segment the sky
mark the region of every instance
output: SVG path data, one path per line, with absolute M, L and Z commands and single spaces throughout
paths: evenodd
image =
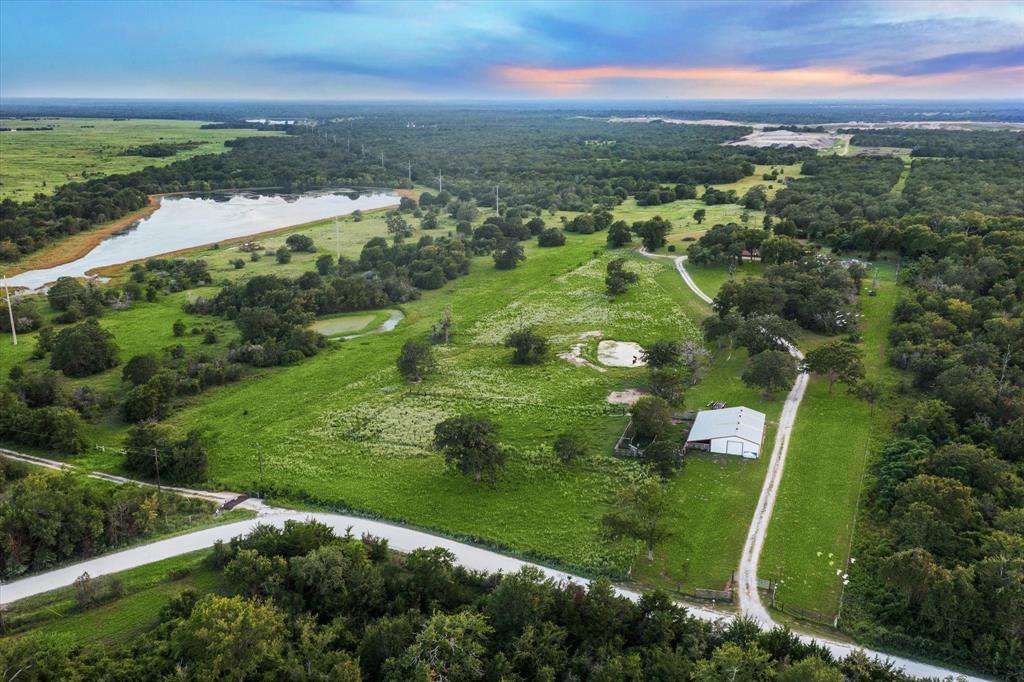
M 616 2 L 465 2 L 420 0 L 414 2 L 308 1 L 218 2 L 1 0 L 0 5 L 0 97 L 164 98 L 321 100 L 732 99 L 956 99 L 1024 97 L 1024 0 L 904 1 Z

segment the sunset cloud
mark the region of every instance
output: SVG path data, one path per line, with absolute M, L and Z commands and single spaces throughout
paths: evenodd
M 1024 91 L 1024 13 L 1017 2 L 889 2 L 861 0 L 753 2 L 670 1 L 640 3 L 621 0 L 546 2 L 538 0 L 453 2 L 446 0 L 251 2 L 208 0 L 200 3 L 151 0 L 130 3 L 99 0 L 52 2 L 5 0 L 0 1 L 0 96 L 388 99 L 650 98 L 1013 97 Z
M 577 68 L 560 68 L 501 66 L 493 70 L 497 79 L 512 88 L 532 91 L 553 97 L 580 96 L 599 90 L 601 86 L 623 81 L 670 81 L 682 84 L 703 84 L 729 91 L 763 93 L 773 91 L 786 95 L 805 93 L 825 94 L 873 86 L 908 88 L 934 87 L 986 76 L 1000 76 L 1012 79 L 1024 77 L 1024 67 L 1012 66 L 981 70 L 959 69 L 952 71 L 918 74 L 874 73 L 839 67 L 804 67 L 772 70 L 754 67 L 726 67 L 704 68 L 601 65 Z

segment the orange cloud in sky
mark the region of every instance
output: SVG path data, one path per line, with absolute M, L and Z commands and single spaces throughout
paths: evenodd
M 840 67 L 805 67 L 788 69 L 768 70 L 751 67 L 724 67 L 702 68 L 672 67 L 639 67 L 606 65 L 602 66 L 575 68 L 553 68 L 508 66 L 498 67 L 497 74 L 499 78 L 513 85 L 557 96 L 578 94 L 587 91 L 604 80 L 627 79 L 667 81 L 696 81 L 718 86 L 729 86 L 758 89 L 829 88 L 900 84 L 911 85 L 936 84 L 978 75 L 961 72 L 920 76 L 904 76 L 889 74 L 867 73 Z

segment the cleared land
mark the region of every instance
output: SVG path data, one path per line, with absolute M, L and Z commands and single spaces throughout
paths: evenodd
M 696 336 L 696 322 L 709 311 L 683 287 L 671 264 L 604 249 L 605 234 L 569 235 L 565 248 L 527 248 L 529 260 L 511 272 L 497 272 L 488 258 L 475 258 L 471 274 L 402 307 L 406 317 L 395 332 L 341 342 L 296 367 L 253 370 L 261 378 L 215 389 L 189 400 L 167 423 L 183 430 L 201 423 L 214 439 L 210 484 L 245 490 L 259 484 L 255 444 L 262 445 L 266 485 L 280 497 L 351 508 L 474 539 L 590 573 L 624 574 L 638 553 L 632 543 L 609 543 L 600 533 L 600 518 L 623 483 L 641 475 L 637 463 L 612 457 L 610 447 L 625 424 L 619 407 L 606 404 L 608 393 L 645 384 L 644 370 L 614 367 L 603 373 L 556 358 L 587 331 L 600 330 L 606 338 L 645 344 L 659 338 Z M 681 529 L 657 553 L 658 567 L 636 566 L 636 577 L 682 590 L 725 586 L 737 561 L 763 472 L 763 465 L 694 458 L 672 484 Z M 508 467 L 495 489 L 487 488 L 450 473 L 428 446 L 433 423 L 463 411 L 484 412 L 500 425 L 500 440 L 510 451 Z M 116 334 L 124 360 L 136 353 L 158 351 L 181 341 L 171 335 L 171 322 L 181 317 L 191 329 L 219 328 L 224 342 L 233 335 L 228 321 L 183 315 L 180 307 L 186 296 L 209 295 L 213 288 L 189 291 L 102 317 L 101 323 Z M 455 315 L 454 343 L 439 350 L 439 372 L 422 384 L 411 387 L 399 378 L 393 362 L 404 340 L 425 333 L 449 304 Z M 294 254 L 291 264 L 279 265 L 270 257 L 253 262 L 229 245 L 191 254 L 209 260 L 215 280 L 271 273 L 294 276 L 311 268 L 317 254 Z M 777 405 L 765 404 L 736 381 L 743 359 L 736 355 L 715 368 L 685 401 L 689 408 L 720 398 L 777 413 Z M 540 367 L 513 367 L 501 342 L 507 332 L 523 323 L 534 324 L 552 342 L 552 356 Z M 381 215 L 342 221 L 340 252 L 353 258 L 368 238 L 385 233 Z M 592 456 L 568 468 L 556 461 L 549 444 L 571 423 L 589 443 Z M 604 264 L 618 254 L 642 277 L 629 293 L 611 302 L 604 294 Z M 652 215 L 693 214 L 688 201 L 653 207 L 628 206 L 615 217 L 635 221 Z M 333 222 L 327 221 L 297 230 L 311 235 L 324 252 L 335 252 Z M 119 445 L 125 427 L 112 421 L 90 426 L 95 443 Z M 7 338 L 0 357 L 0 372 L 29 355 L 35 342 L 30 333 L 12 353 Z M 80 458 L 85 467 L 118 470 L 118 456 L 93 449 Z M 120 368 L 82 381 L 113 389 L 120 381 Z M 283 243 L 286 232 L 259 240 L 268 249 Z M 185 335 L 185 344 L 200 348 L 202 336 Z M 739 216 L 739 206 L 708 207 Z M 242 256 L 246 267 L 237 271 L 229 262 Z M 454 227 L 446 218 L 436 235 Z M 223 340 L 209 349 L 221 352 Z
M 48 194 L 61 184 L 134 171 L 149 166 L 164 166 L 176 160 L 226 151 L 225 142 L 239 137 L 276 135 L 280 133 L 241 129 L 201 130 L 201 121 L 135 119 L 119 121 L 108 119 L 66 118 L 40 118 L 32 120 L 0 119 L 0 127 L 53 127 L 49 130 L 0 132 L 0 199 L 9 198 L 24 202 L 38 193 Z M 199 143 L 188 149 L 181 149 L 172 156 L 156 158 L 123 154 L 126 150 L 143 145 L 159 143 L 182 144 L 193 142 Z
M 837 384 L 829 395 L 826 380 L 814 376 L 809 385 L 795 425 L 778 498 L 759 567 L 759 577 L 780 580 L 776 600 L 784 606 L 810 609 L 829 617 L 836 615 L 843 586 L 842 574 L 847 572 L 852 535 L 871 441 L 885 434 L 893 411 L 880 404 L 872 411 L 869 404 L 851 395 L 844 386 Z M 892 266 L 881 264 L 876 297 L 866 295 L 872 280 L 866 279 L 861 300 L 862 349 L 868 379 L 880 382 L 889 393 L 897 378 L 885 359 L 886 338 L 893 308 L 899 296 Z M 821 341 L 816 338 L 800 345 L 806 351 Z

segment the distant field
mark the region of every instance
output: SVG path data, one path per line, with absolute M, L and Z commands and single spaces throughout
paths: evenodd
M 37 193 L 48 194 L 62 184 L 134 171 L 149 166 L 162 166 L 178 160 L 200 155 L 225 151 L 224 141 L 242 137 L 279 135 L 273 132 L 264 132 L 247 129 L 201 130 L 201 121 L 135 119 L 122 121 L 108 119 L 66 118 L 41 118 L 34 120 L 0 119 L 0 127 L 54 127 L 47 131 L 0 131 L 0 199 L 11 198 L 21 202 L 30 199 Z M 122 155 L 126 149 L 152 143 L 182 143 L 199 142 L 194 148 L 181 150 L 173 156 L 157 158 Z

